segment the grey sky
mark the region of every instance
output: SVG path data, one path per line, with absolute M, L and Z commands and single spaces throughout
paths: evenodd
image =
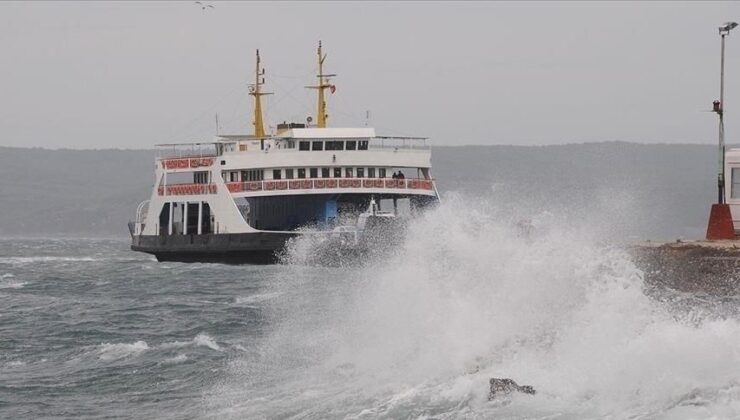
M 436 144 L 544 144 L 608 140 L 711 143 L 716 141 L 716 116 L 705 111 L 718 96 L 720 44 L 716 26 L 727 20 L 740 20 L 740 3 L 696 2 L 446 3 L 441 2 L 377 3 L 215 3 L 216 9 L 203 11 L 191 1 L 179 2 L 0 3 L 0 145 L 89 148 L 140 148 L 162 142 L 208 140 L 214 132 L 214 114 L 219 113 L 221 132 L 251 132 L 251 102 L 246 89 L 254 64 L 254 48 L 260 48 L 267 71 L 267 89 L 276 93 L 266 99 L 266 118 L 270 126 L 283 120 L 300 120 L 315 112 L 315 95 L 302 87 L 315 82 L 315 47 L 320 38 L 328 51 L 327 69 L 336 74 L 337 93 L 329 98 L 330 126 L 365 125 L 365 110 L 371 110 L 371 124 L 381 133 L 431 136 Z M 731 144 L 740 141 L 740 32 L 738 28 L 727 40 L 727 139 Z

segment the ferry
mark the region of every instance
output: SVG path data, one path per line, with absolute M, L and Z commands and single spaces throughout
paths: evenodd
M 317 92 L 317 118 L 307 117 L 305 122 L 282 122 L 267 133 L 262 114 L 262 98 L 272 93 L 264 91 L 266 75 L 257 49 L 254 82 L 247 87 L 254 101 L 253 133 L 242 135 L 219 135 L 207 142 L 157 145 L 154 185 L 150 198 L 138 204 L 134 221 L 129 222 L 132 250 L 152 254 L 160 261 L 240 263 L 275 263 L 289 240 L 304 235 L 324 235 L 330 247 L 350 246 L 355 251 L 385 245 L 381 243 L 367 244 L 367 238 L 387 238 L 387 235 L 370 235 L 368 230 L 387 225 L 399 215 L 399 204 L 412 217 L 440 200 L 431 169 L 431 148 L 428 138 L 380 136 L 370 127 L 349 128 L 329 127 L 326 99 L 336 88 L 331 79 L 337 75 L 324 73 L 325 54 L 319 41 L 318 51 L 318 83 L 306 87 Z M 334 237 L 351 238 L 350 244 L 340 241 L 330 241 Z

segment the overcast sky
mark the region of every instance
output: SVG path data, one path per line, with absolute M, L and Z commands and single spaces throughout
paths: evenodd
M 315 93 L 302 87 L 315 82 L 317 40 L 324 40 L 327 70 L 336 74 L 337 92 L 328 99 L 331 126 L 364 126 L 370 109 L 370 124 L 381 134 L 430 136 L 437 145 L 488 144 L 546 144 L 605 141 L 716 143 L 716 115 L 706 112 L 719 94 L 720 38 L 716 28 L 726 20 L 740 21 L 740 4 L 728 2 L 563 2 L 449 2 L 332 2 L 212 3 L 216 8 L 203 10 L 192 1 L 170 2 L 0 3 L 0 145 L 84 148 L 143 148 L 159 143 L 207 140 L 213 137 L 217 112 L 222 133 L 251 132 L 252 105 L 247 88 L 252 76 L 255 48 L 260 48 L 267 73 L 267 90 L 276 93 L 264 100 L 268 125 L 286 120 L 303 121 L 315 112 Z M 728 142 L 740 143 L 740 32 L 739 28 L 727 38 L 726 121 Z

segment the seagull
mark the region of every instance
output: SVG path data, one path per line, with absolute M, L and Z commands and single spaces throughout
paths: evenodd
M 200 7 L 201 5 L 202 10 L 206 10 L 207 8 L 214 9 L 215 9 L 215 6 L 208 4 L 209 5 L 204 5 L 203 3 L 199 1 L 195 1 L 194 3 L 199 5 Z

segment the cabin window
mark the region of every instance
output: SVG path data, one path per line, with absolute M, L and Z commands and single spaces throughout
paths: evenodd
M 310 178 L 318 178 L 318 168 L 310 168 L 309 173 L 310 171 Z
M 341 172 L 341 168 L 334 168 L 334 177 L 336 178 L 340 178 L 342 177 Z
M 370 143 L 366 140 L 362 140 L 364 141 L 359 141 L 358 148 L 358 150 L 368 150 L 368 143 Z
M 322 168 L 322 178 L 329 178 L 330 176 L 330 169 L 328 168 Z
M 385 178 L 386 176 L 386 168 L 378 168 L 379 178 Z
M 353 168 L 345 168 L 345 177 L 348 178 L 352 178 L 353 176 Z
M 239 173 L 235 171 L 231 172 L 230 173 L 230 182 L 237 182 L 239 181 L 238 176 L 239 178 Z
M 293 179 L 294 177 L 294 171 L 291 167 L 291 169 L 285 169 L 285 175 L 286 179 Z
M 305 168 L 299 168 L 297 171 L 298 178 L 301 179 L 306 178 L 306 172 Z
M 261 181 L 263 178 L 263 171 L 261 170 L 248 170 L 246 171 L 241 171 L 241 180 L 242 182 L 251 181 Z
M 207 171 L 199 171 L 193 173 L 193 182 L 197 184 L 204 184 L 208 183 L 208 178 L 209 172 Z
M 731 198 L 740 198 L 740 168 L 732 168 L 731 177 Z
M 364 168 L 358 168 L 356 169 L 357 177 L 359 178 L 363 178 L 364 176 Z
M 323 141 L 313 141 L 312 144 L 312 150 L 315 151 L 322 151 L 323 149 Z
M 279 169 L 274 169 L 273 172 L 273 179 L 279 180 L 280 178 L 281 180 L 281 170 Z
M 356 150 L 357 146 L 357 142 L 353 140 L 346 142 L 346 150 Z
M 327 141 L 326 144 L 326 150 L 344 150 L 344 142 L 342 141 Z
M 310 142 L 308 141 L 300 141 L 299 144 L 299 150 L 302 151 L 306 151 L 310 150 Z
M 371 167 L 372 168 L 368 168 L 368 177 L 371 178 L 375 178 L 375 168 Z

